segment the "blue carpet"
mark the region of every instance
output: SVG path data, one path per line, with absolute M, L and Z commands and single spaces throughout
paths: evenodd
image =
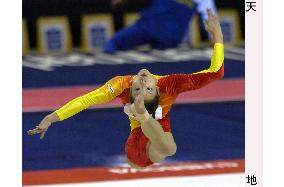
M 105 82 L 115 76 L 122 75 L 136 74 L 140 69 L 145 68 L 154 74 L 162 75 L 178 73 L 190 73 L 199 71 L 208 68 L 210 64 L 209 60 L 204 61 L 200 60 L 195 60 L 195 61 L 164 63 L 160 62 L 147 64 L 131 64 L 111 65 L 107 65 L 97 64 L 90 66 L 60 66 L 56 67 L 51 71 L 45 71 L 28 67 L 24 67 L 22 72 L 23 76 L 23 88 L 41 87 L 54 86 L 63 86 L 86 85 L 102 84 Z M 232 60 L 225 60 L 225 73 L 224 78 L 229 78 L 244 77 L 245 73 L 245 63 L 240 61 Z
M 44 140 L 40 140 L 38 136 L 27 136 L 26 131 L 36 126 L 47 113 L 23 113 L 23 171 L 33 170 L 52 169 L 99 166 L 112 166 L 124 162 L 124 145 L 130 131 L 128 120 L 121 107 L 115 109 L 107 109 L 87 110 L 69 119 L 51 126 Z M 222 159 L 244 159 L 245 155 L 245 121 L 244 116 L 245 110 L 245 106 L 244 102 L 225 102 L 223 103 L 191 104 L 181 105 L 174 105 L 172 109 L 170 118 L 172 131 L 178 148 L 176 155 L 168 159 L 167 162 L 184 161 L 200 161 Z

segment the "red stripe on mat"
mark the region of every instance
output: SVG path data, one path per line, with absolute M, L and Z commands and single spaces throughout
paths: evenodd
M 22 107 L 24 112 L 52 111 L 60 107 L 72 99 L 89 92 L 97 88 L 99 86 L 76 86 L 72 87 L 45 88 L 31 89 L 23 89 L 23 103 Z M 178 97 L 175 103 L 177 104 L 194 103 L 220 102 L 223 101 L 243 101 L 245 98 L 245 83 L 244 79 L 228 79 L 214 82 L 205 87 L 198 90 L 191 91 L 183 93 Z M 115 99 L 114 101 L 104 104 L 96 105 L 91 108 L 110 108 L 123 107 L 119 99 Z
M 176 176 L 185 176 L 206 175 L 215 174 L 236 173 L 245 172 L 245 160 L 227 160 L 225 161 L 203 162 L 185 162 L 181 163 L 169 164 L 155 165 L 139 171 L 128 167 L 120 167 L 108 168 L 104 167 L 98 168 L 85 168 L 69 169 L 55 170 L 35 171 L 23 172 L 23 185 L 49 184 L 68 183 L 91 182 L 99 181 L 122 180 L 134 179 L 149 178 L 159 177 Z

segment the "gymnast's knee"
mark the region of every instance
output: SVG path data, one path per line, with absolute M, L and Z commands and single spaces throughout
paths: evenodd
M 175 143 L 172 143 L 168 144 L 164 146 L 163 145 L 162 152 L 165 156 L 172 156 L 176 153 L 177 149 L 177 147 Z
M 150 145 L 147 153 L 151 161 L 155 162 L 159 162 L 165 159 L 166 157 L 171 156 L 175 154 L 177 150 L 177 147 L 175 143 L 171 143 L 166 145 L 161 145 L 157 150 L 157 147 L 151 146 Z
M 162 143 L 158 146 L 156 146 L 156 148 L 157 152 L 158 152 L 162 155 L 166 157 L 168 156 L 172 156 L 176 153 L 177 149 L 177 147 L 174 141 L 167 141 Z

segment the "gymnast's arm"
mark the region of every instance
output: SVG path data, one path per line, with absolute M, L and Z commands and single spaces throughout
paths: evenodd
M 217 16 L 212 14 L 211 10 L 207 10 L 208 14 L 208 20 L 204 23 L 207 31 L 212 35 L 212 39 L 214 43 L 214 47 L 213 52 L 211 59 L 211 63 L 209 68 L 195 73 L 189 74 L 176 74 L 170 75 L 163 80 L 170 86 L 167 86 L 168 91 L 166 91 L 175 95 L 179 94 L 179 93 L 191 90 L 198 89 L 210 83 L 223 77 L 224 75 L 224 52 L 223 37 L 220 25 Z
M 82 96 L 76 98 L 70 101 L 62 107 L 50 114 L 45 117 L 36 128 L 28 131 L 29 136 L 30 135 L 37 134 L 41 134 L 40 136 L 41 140 L 43 138 L 45 133 L 51 124 L 58 121 L 62 121 L 88 108 L 93 105 L 100 104 L 112 101 L 114 99 L 123 92 L 123 78 L 121 75 L 110 80 L 101 87 L 93 91 Z

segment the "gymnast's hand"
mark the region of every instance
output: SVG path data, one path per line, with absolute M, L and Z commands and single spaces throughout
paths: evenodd
M 48 115 L 41 121 L 39 125 L 35 128 L 31 130 L 27 131 L 28 135 L 40 134 L 40 139 L 43 139 L 48 129 L 51 125 L 54 122 L 59 121 L 59 118 L 56 113 L 51 113 L 53 114 Z
M 144 122 L 148 120 L 150 116 L 148 112 L 145 107 L 144 100 L 144 99 L 142 95 L 138 95 L 135 99 L 133 104 L 132 104 L 130 108 L 130 112 L 134 115 L 135 119 L 141 122 Z
M 206 30 L 212 35 L 213 42 L 216 43 L 223 43 L 223 37 L 221 28 L 220 23 L 217 16 L 212 13 L 211 9 L 207 9 L 208 19 L 207 21 L 204 21 L 204 25 Z

